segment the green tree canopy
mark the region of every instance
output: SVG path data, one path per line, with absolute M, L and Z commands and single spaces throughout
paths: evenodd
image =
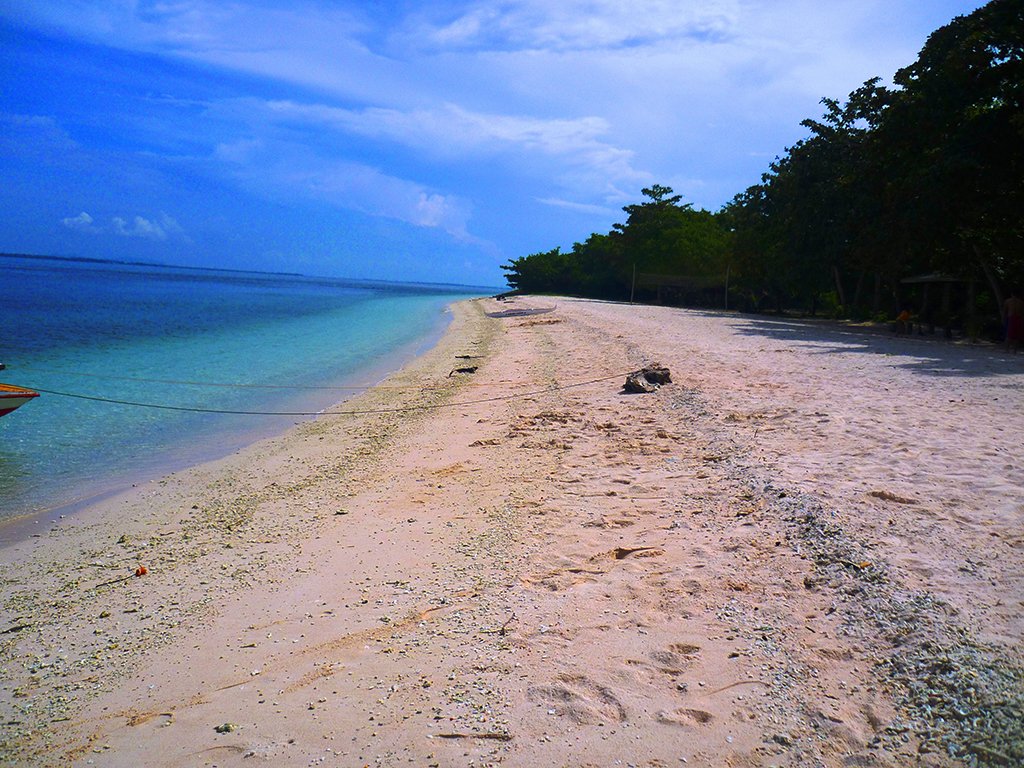
M 635 272 L 671 275 L 704 276 L 724 272 L 729 248 L 729 235 L 716 214 L 681 203 L 682 196 L 674 194 L 670 187 L 656 185 L 642 190 L 646 201 L 625 206 L 626 222 L 614 225 L 608 234 L 593 234 L 582 243 L 576 243 L 568 254 L 556 249 L 515 259 L 502 267 L 512 288 L 526 292 L 548 292 L 602 298 L 624 299 L 629 297 Z
M 759 182 L 738 195 L 718 213 L 694 209 L 668 186 L 656 185 L 643 189 L 643 201 L 625 206 L 626 219 L 606 234 L 594 234 L 565 254 L 558 249 L 513 260 L 506 267 L 510 286 L 521 289 L 620 299 L 628 296 L 633 274 L 643 273 L 708 278 L 732 271 L 731 287 L 751 305 L 815 309 L 824 304 L 846 314 L 864 310 L 870 292 L 872 309 L 879 310 L 884 294 L 892 304 L 907 276 L 936 273 L 990 286 L 994 306 L 1001 306 L 1002 289 L 1024 284 L 1024 4 L 1019 0 L 993 0 L 975 12 L 958 18 L 930 35 L 916 61 L 895 73 L 892 88 L 872 77 L 845 100 L 823 99 L 823 116 L 802 122 L 809 134 L 773 161 Z

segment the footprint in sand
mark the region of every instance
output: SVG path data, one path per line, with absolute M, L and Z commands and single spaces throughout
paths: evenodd
M 917 500 L 901 496 L 886 490 L 874 490 L 868 492 L 867 495 L 881 500 L 904 505 L 914 505 L 918 503 Z
M 678 581 L 676 587 L 673 592 L 693 597 L 700 594 L 705 590 L 702 582 L 696 579 L 690 579 L 682 579 Z
M 611 689 L 594 682 L 585 676 L 564 674 L 558 676 L 553 684 L 529 688 L 527 693 L 529 700 L 551 708 L 555 714 L 567 717 L 577 724 L 620 723 L 627 719 L 626 710 Z
M 656 650 L 649 653 L 649 657 L 657 664 L 659 670 L 668 673 L 678 673 L 692 665 L 701 650 L 700 646 L 687 643 L 674 643 L 662 650 Z
M 819 655 L 826 659 L 834 661 L 849 661 L 854 658 L 853 653 L 848 649 L 841 649 L 824 647 L 816 649 L 816 650 Z
M 681 726 L 685 727 L 699 725 L 706 725 L 710 723 L 714 720 L 714 716 L 709 712 L 703 710 L 686 708 L 680 708 L 669 711 L 661 711 L 657 713 L 656 720 L 660 723 L 668 725 Z
M 589 558 L 590 563 L 609 559 L 615 560 L 651 558 L 663 556 L 666 552 L 660 548 L 649 546 L 642 546 L 638 547 L 618 547 L 612 550 L 595 555 Z
M 523 586 L 539 591 L 556 592 L 567 590 L 579 584 L 597 581 L 594 577 L 604 575 L 605 571 L 592 569 L 576 568 L 569 568 L 522 579 Z
M 635 521 L 625 518 L 618 518 L 600 517 L 584 523 L 582 527 L 609 529 L 617 529 L 629 527 L 635 525 Z
M 174 719 L 174 712 L 138 712 L 131 710 L 125 713 L 126 721 L 126 725 L 134 728 L 146 724 L 152 723 L 159 727 L 165 727 L 171 725 Z

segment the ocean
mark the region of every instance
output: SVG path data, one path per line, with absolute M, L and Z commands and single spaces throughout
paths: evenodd
M 352 393 L 340 388 L 370 385 L 437 340 L 446 325 L 449 303 L 491 292 L 485 288 L 372 282 L 278 274 L 0 256 L 0 359 L 8 368 L 0 372 L 1 382 L 85 397 L 227 411 L 319 411 Z M 0 420 L 0 520 L 56 511 L 198 462 L 222 456 L 263 437 L 283 431 L 301 418 L 185 412 L 110 403 L 45 393 Z

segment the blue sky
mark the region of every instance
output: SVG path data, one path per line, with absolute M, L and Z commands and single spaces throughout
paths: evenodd
M 209 266 L 295 271 L 311 274 L 500 285 L 500 264 L 523 254 L 571 244 L 622 220 L 621 206 L 640 200 L 640 189 L 654 183 L 671 186 L 689 202 L 713 211 L 758 179 L 773 158 L 804 135 L 800 120 L 821 115 L 821 97 L 842 98 L 864 81 L 912 63 L 930 31 L 984 4 L 962 0 L 472 0 L 349 2 L 345 0 L 4 0 L 0 10 L 0 251 L 137 259 Z

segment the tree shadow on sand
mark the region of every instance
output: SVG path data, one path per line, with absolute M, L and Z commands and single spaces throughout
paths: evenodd
M 982 378 L 1024 374 L 1024 354 L 1012 354 L 991 343 L 950 342 L 939 335 L 895 335 L 887 327 L 846 325 L 832 321 L 799 320 L 783 318 L 741 317 L 730 324 L 739 335 L 758 336 L 799 344 L 813 354 L 846 354 L 857 353 L 892 357 L 892 367 L 928 376 Z M 1017 389 L 1024 385 L 1010 385 Z

